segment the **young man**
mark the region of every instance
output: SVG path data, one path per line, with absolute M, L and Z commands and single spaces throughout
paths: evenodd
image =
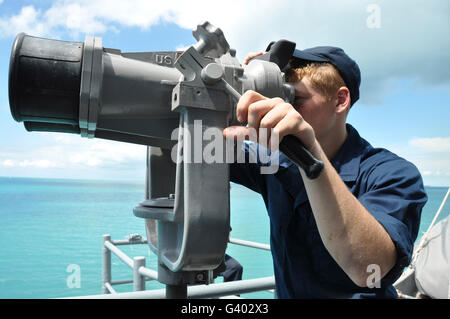
M 318 178 L 311 180 L 294 164 L 281 153 L 279 159 L 280 166 L 276 174 L 260 174 L 260 163 L 230 164 L 230 179 L 261 194 L 265 202 L 270 219 L 270 240 L 273 257 L 277 297 L 282 298 L 332 298 L 397 297 L 396 291 L 392 285 L 409 263 L 419 226 L 421 211 L 427 199 L 420 174 L 415 166 L 385 149 L 374 148 L 366 141 L 360 137 L 358 133 L 346 120 L 350 108 L 359 98 L 360 73 L 358 65 L 341 49 L 333 47 L 317 47 L 301 51 L 296 49 L 290 62 L 291 68 L 287 73 L 287 78 L 294 85 L 296 98 L 293 106 L 279 98 L 268 98 L 253 91 L 247 91 L 237 103 L 237 118 L 242 123 L 248 123 L 248 127 L 229 127 L 224 130 L 224 137 L 247 136 L 249 128 L 267 128 L 279 134 L 279 140 L 289 134 L 297 136 L 314 156 L 326 164 Z M 261 145 L 271 145 L 268 141 L 258 140 Z

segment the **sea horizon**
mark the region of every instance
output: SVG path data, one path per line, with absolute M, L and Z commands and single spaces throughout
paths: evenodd
M 89 177 L 82 178 L 60 177 L 40 177 L 30 176 L 32 177 L 26 176 L 7 176 L 1 175 L 0 178 L 11 178 L 34 179 L 57 180 L 62 180 L 81 181 L 85 181 L 108 182 L 118 182 L 133 183 L 145 185 L 145 176 L 142 178 L 144 181 L 140 182 L 134 179 L 123 179 L 117 178 L 113 179 L 101 178 L 87 178 Z M 429 188 L 450 188 L 450 183 L 447 187 L 447 185 L 428 185 L 424 184 L 424 187 Z M 236 183 L 230 182 L 234 185 Z

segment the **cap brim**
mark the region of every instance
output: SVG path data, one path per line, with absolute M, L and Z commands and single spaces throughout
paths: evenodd
M 296 58 L 304 61 L 321 62 L 330 62 L 329 59 L 328 59 L 318 56 L 312 54 L 296 49 L 295 50 L 292 56 L 294 58 Z

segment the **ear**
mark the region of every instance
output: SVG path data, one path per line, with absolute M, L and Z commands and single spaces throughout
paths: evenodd
M 347 87 L 340 87 L 337 93 L 336 106 L 336 112 L 337 114 L 341 114 L 347 111 L 350 107 L 351 100 L 350 95 L 350 93 Z

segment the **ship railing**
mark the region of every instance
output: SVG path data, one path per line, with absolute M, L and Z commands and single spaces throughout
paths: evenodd
M 118 246 L 128 245 L 147 244 L 147 239 L 143 238 L 139 235 L 131 235 L 125 240 L 112 240 L 110 235 L 106 234 L 103 238 L 102 261 L 102 295 L 81 296 L 75 298 L 92 299 L 161 299 L 166 297 L 166 293 L 165 289 L 160 289 L 146 290 L 145 285 L 146 281 L 155 280 L 159 279 L 157 271 L 150 269 L 146 267 L 146 259 L 142 256 L 136 256 L 132 258 L 122 251 Z M 240 280 L 236 281 L 219 283 L 212 283 L 205 285 L 197 285 L 189 286 L 187 292 L 188 298 L 239 298 L 237 295 L 262 291 L 275 292 L 275 280 L 273 276 L 260 278 Z M 112 253 L 116 256 L 126 265 L 133 270 L 133 278 L 128 280 L 122 280 L 112 281 L 111 259 Z M 270 245 L 234 238 L 228 239 L 231 244 L 244 246 L 255 249 L 270 251 Z M 133 292 L 118 293 L 113 287 L 115 285 L 128 284 L 133 283 Z

